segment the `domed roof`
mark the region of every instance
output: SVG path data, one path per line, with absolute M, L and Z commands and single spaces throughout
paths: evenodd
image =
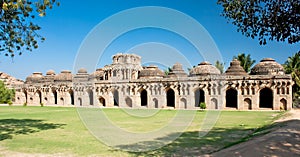
M 61 70 L 61 73 L 56 75 L 54 78 L 54 81 L 72 81 L 73 76 L 72 75 L 71 71 L 67 70 L 63 70 L 62 72 Z
M 33 72 L 32 75 L 31 75 L 26 78 L 26 82 L 37 83 L 42 82 L 43 81 L 43 77 L 44 77 L 41 72 Z
M 46 75 L 55 75 L 55 71 L 53 70 L 48 70 L 46 73 Z
M 151 65 L 150 66 L 144 67 L 145 68 L 141 70 L 139 74 L 139 78 L 163 78 L 165 74 L 160 70 L 159 70 L 157 66 Z
M 89 79 L 96 78 L 98 79 L 99 78 L 104 76 L 104 70 L 101 68 L 97 69 L 96 70 L 96 71 L 89 75 Z
M 83 68 L 80 68 L 77 73 L 80 74 L 87 74 L 87 70 Z
M 169 72 L 168 77 L 186 77 L 187 75 L 184 71 L 182 67 L 182 64 L 178 63 L 175 63 L 172 68 L 172 71 Z
M 275 61 L 274 59 L 270 58 L 265 58 L 263 59 L 251 69 L 251 73 L 249 74 L 256 75 L 283 75 L 285 74 L 283 66 Z
M 240 64 L 240 61 L 236 60 L 238 59 L 233 59 L 235 60 L 231 61 L 230 66 L 226 71 L 225 74 L 228 75 L 247 75 L 246 71 L 244 70 Z
M 194 76 L 197 75 L 216 75 L 221 74 L 219 69 L 218 69 L 210 63 L 206 61 L 205 61 L 203 62 L 202 62 L 195 67 L 190 70 L 190 75 Z

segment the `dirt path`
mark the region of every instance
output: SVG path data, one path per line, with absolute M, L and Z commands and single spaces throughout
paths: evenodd
M 300 110 L 292 110 L 287 112 L 285 116 L 275 122 L 280 124 L 274 128 L 273 128 L 271 132 L 265 135 L 257 137 L 251 140 L 231 147 L 212 154 L 212 157 L 226 156 L 231 157 L 231 156 L 244 157 L 259 157 L 263 156 L 270 157 L 287 157 L 300 156 Z

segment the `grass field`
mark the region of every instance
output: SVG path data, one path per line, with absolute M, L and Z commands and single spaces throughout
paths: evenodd
M 199 138 L 199 129 L 206 113 L 206 111 L 203 112 L 197 111 L 193 121 L 186 131 L 176 140 L 162 148 L 147 152 L 128 152 L 114 149 L 100 142 L 87 130 L 81 121 L 77 112 L 76 108 L 54 107 L 26 107 L 6 106 L 0 108 L 0 146 L 2 154 L 11 153 L 48 154 L 56 154 L 74 156 L 142 156 L 155 155 L 159 156 L 182 155 L 195 156 L 213 152 L 229 146 L 244 140 L 261 130 L 262 128 L 271 124 L 276 117 L 280 116 L 283 112 L 271 111 L 222 111 L 218 120 L 215 126 L 206 136 Z M 154 128 L 159 128 L 163 126 L 175 116 L 178 111 L 174 110 L 161 110 L 149 117 L 132 116 L 120 109 L 102 109 L 113 123 L 123 129 L 135 132 L 146 132 L 150 131 Z M 146 110 L 131 110 L 137 114 L 142 114 Z M 186 111 L 186 115 L 192 112 Z M 95 108 L 90 110 L 100 110 Z

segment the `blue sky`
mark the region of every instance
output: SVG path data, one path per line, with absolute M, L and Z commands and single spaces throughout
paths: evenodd
M 20 79 L 24 79 L 33 72 L 38 71 L 45 74 L 47 70 L 52 69 L 58 73 L 64 69 L 73 70 L 74 64 L 79 48 L 86 37 L 99 23 L 117 13 L 125 10 L 138 7 L 153 6 L 163 7 L 173 9 L 193 18 L 206 29 L 217 46 L 224 62 L 228 66 L 233 56 L 242 53 L 251 54 L 251 57 L 258 62 L 263 58 L 268 57 L 274 58 L 277 62 L 282 63 L 290 56 L 300 49 L 300 44 L 289 45 L 284 43 L 270 42 L 264 46 L 259 45 L 258 41 L 246 37 L 236 31 L 236 27 L 229 23 L 225 18 L 220 16 L 221 8 L 214 0 L 128 0 L 97 0 L 74 1 L 68 0 L 60 0 L 61 5 L 47 12 L 46 16 L 42 18 L 37 18 L 36 22 L 43 28 L 39 33 L 45 37 L 46 41 L 40 44 L 38 49 L 31 52 L 25 53 L 21 56 L 16 56 L 13 60 L 1 54 L 0 70 Z M 197 53 L 197 49 L 187 40 L 175 32 L 163 29 L 147 27 L 129 31 L 121 35 L 108 45 L 103 56 L 99 60 L 95 68 L 110 64 L 112 55 L 119 52 L 140 52 L 142 48 L 150 47 L 151 51 L 145 50 L 145 53 L 153 55 L 162 55 L 165 60 L 176 61 L 176 55 L 170 55 L 171 52 L 180 52 L 188 61 L 192 65 L 196 65 L 204 60 L 202 55 Z M 128 18 L 119 20 L 119 25 L 124 25 L 133 19 Z M 180 26 L 187 30 L 191 29 L 191 26 L 183 24 Z M 106 36 L 99 34 L 98 40 L 100 41 Z M 111 32 L 120 27 L 112 25 Z M 170 51 L 170 53 L 156 52 L 159 51 Z M 159 15 L 157 21 L 161 20 Z M 89 72 L 95 70 L 90 68 Z M 200 36 L 198 41 L 202 40 Z

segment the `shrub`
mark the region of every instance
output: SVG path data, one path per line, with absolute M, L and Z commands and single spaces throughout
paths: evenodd
M 8 105 L 11 106 L 12 106 L 13 102 L 12 104 L 12 101 L 8 101 Z
M 199 108 L 203 110 L 206 109 L 206 105 L 205 102 L 201 102 L 199 106 L 201 107 Z
M 23 103 L 23 106 L 26 107 L 27 106 L 27 102 Z
M 40 104 L 42 108 L 44 105 L 45 104 L 41 102 Z
M 7 103 L 12 102 L 12 98 L 13 99 L 15 94 L 15 90 L 14 89 L 10 89 L 6 88 L 3 82 L 4 81 L 0 81 L 0 103 Z

